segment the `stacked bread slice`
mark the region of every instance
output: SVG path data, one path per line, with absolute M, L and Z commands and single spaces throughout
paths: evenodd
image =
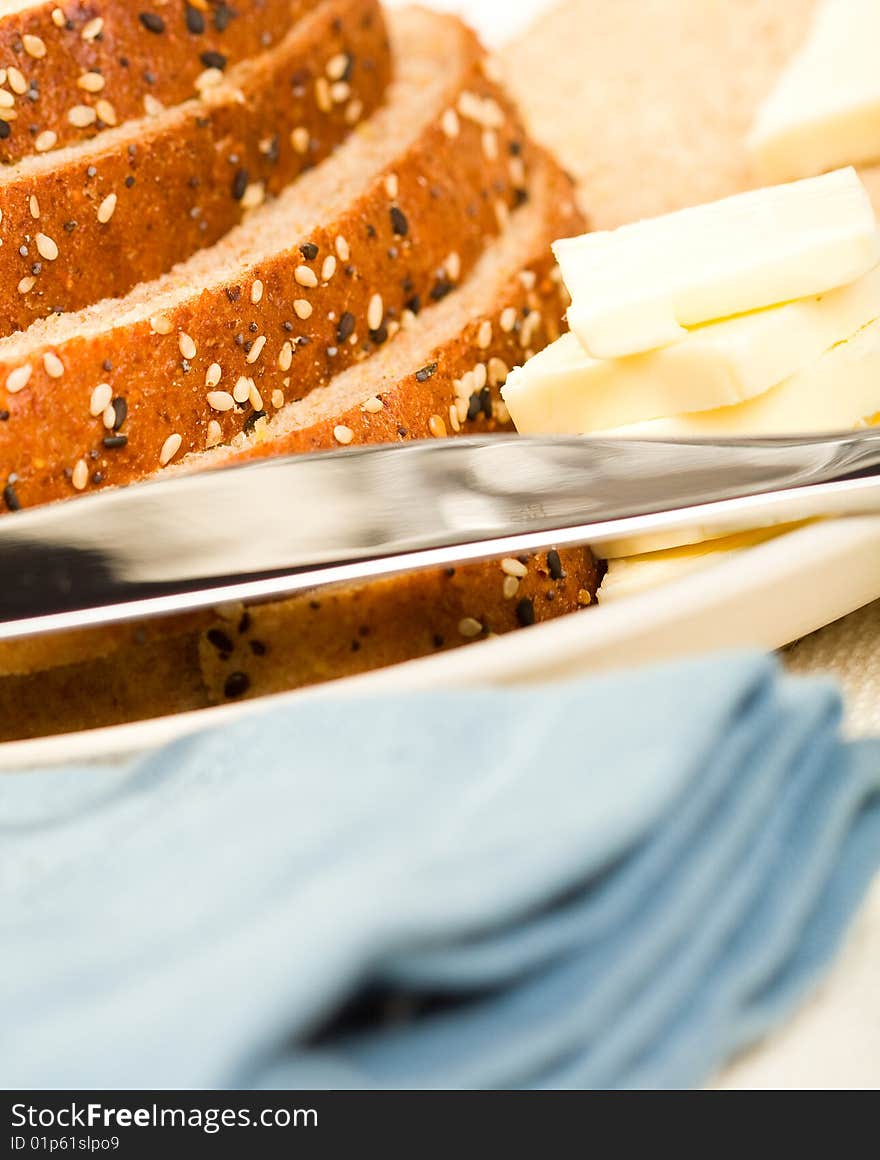
M 583 231 L 570 181 L 549 156 L 530 141 L 473 33 L 455 20 L 412 9 L 385 16 L 372 0 L 287 4 L 298 12 L 265 50 L 231 59 L 196 97 L 175 89 L 167 107 L 148 118 L 104 128 L 87 140 L 21 159 L 0 174 L 0 193 L 19 204 L 37 175 L 80 200 L 69 250 L 58 245 L 58 275 L 39 273 L 26 293 L 3 286 L 7 336 L 0 338 L 0 478 L 6 508 L 15 510 L 169 472 L 217 468 L 249 459 L 361 443 L 484 433 L 510 426 L 499 391 L 510 368 L 558 336 L 565 305 L 549 244 L 558 237 Z M 1 713 L 9 737 L 88 726 L 307 684 L 424 654 L 570 611 L 592 602 L 597 584 L 596 565 L 582 550 L 420 575 L 254 608 L 7 646 L 0 652 L 0 709 L 5 699 L 32 706 L 27 715 Z M 112 167 L 151 133 L 138 175 L 104 223 L 99 208 L 112 193 L 67 178 L 99 155 Z M 292 61 L 309 58 L 295 75 L 317 112 L 331 102 L 322 128 L 299 108 L 293 114 L 282 82 Z M 0 255 L 19 253 L 19 234 L 25 228 L 34 246 L 44 218 L 31 225 L 4 210 Z M 105 238 L 110 269 L 86 257 L 90 239 Z M 108 231 L 124 211 L 127 237 L 110 244 Z M 193 216 L 177 176 L 196 194 L 200 212 Z M 47 310 L 40 277 L 64 311 Z M 201 4 L 206 29 L 221 6 Z M 124 7 L 105 0 L 105 21 Z M 150 179 L 150 165 L 162 166 L 163 180 Z M 184 4 L 180 20 L 200 22 Z M 45 204 L 57 224 L 56 198 Z M 202 131 L 203 155 L 192 144 Z

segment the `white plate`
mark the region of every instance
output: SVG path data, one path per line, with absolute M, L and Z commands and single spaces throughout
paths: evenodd
M 335 694 L 368 695 L 385 691 L 465 686 L 488 682 L 505 684 L 564 679 L 617 666 L 660 660 L 706 650 L 752 646 L 774 649 L 788 643 L 880 597 L 880 518 L 861 518 L 808 526 L 733 555 L 657 588 L 528 629 L 380 671 L 290 693 L 132 724 L 42 739 L 0 745 L 0 769 L 27 768 L 74 761 L 106 760 L 151 749 L 177 737 L 272 707 Z

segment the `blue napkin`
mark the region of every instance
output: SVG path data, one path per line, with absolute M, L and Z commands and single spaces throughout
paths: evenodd
M 0 1082 L 4 1087 L 127 1088 L 677 1087 L 701 1084 L 731 1055 L 778 1023 L 819 978 L 880 861 L 880 742 L 844 743 L 839 735 L 840 697 L 829 684 L 786 679 L 770 658 L 738 654 L 536 689 L 440 692 L 366 700 L 330 699 L 274 711 L 180 742 L 126 768 L 76 768 L 0 777 Z

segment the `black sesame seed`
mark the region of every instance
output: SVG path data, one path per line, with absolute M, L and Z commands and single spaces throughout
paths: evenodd
M 243 428 L 246 433 L 248 433 L 252 431 L 257 421 L 266 416 L 266 410 L 260 410 L 258 411 L 253 411 L 246 420 Z
M 11 125 L 7 122 L 0 119 L 0 139 L 8 139 L 11 134 Z
M 439 301 L 446 297 L 454 288 L 454 284 L 446 278 L 440 278 L 435 283 L 430 293 L 432 300 Z
M 160 15 L 150 12 L 141 12 L 139 16 L 140 21 L 144 28 L 153 33 L 158 34 L 164 33 L 166 25 L 163 19 Z
M 215 51 L 206 51 L 200 55 L 200 62 L 207 68 L 216 69 L 220 71 L 224 71 L 229 59 L 223 54 Z
M 347 311 L 341 315 L 337 328 L 337 340 L 340 344 L 346 341 L 353 333 L 355 329 L 356 321 L 355 317 L 351 312 Z
M 252 640 L 248 643 L 252 653 L 256 656 L 265 656 L 267 651 L 267 646 L 262 642 L 258 640 Z
M 371 341 L 374 345 L 381 346 L 388 340 L 388 332 L 387 328 L 384 324 L 375 330 L 370 330 L 369 335 Z
M 235 11 L 225 3 L 219 3 L 214 13 L 214 23 L 215 29 L 219 32 L 224 32 L 236 15 Z
M 220 652 L 231 653 L 234 649 L 234 644 L 226 632 L 218 628 L 212 628 L 206 634 L 209 642 Z
M 249 630 L 251 623 L 251 615 L 248 611 L 244 611 L 240 619 L 238 626 L 238 633 L 243 634 Z
M 406 217 L 402 211 L 396 206 L 390 207 L 390 216 L 392 228 L 394 235 L 398 237 L 406 237 L 408 233 L 408 222 Z
M 361 647 L 360 641 L 355 639 L 356 640 L 352 640 L 350 648 L 352 652 L 356 652 L 360 651 Z
M 3 498 L 7 508 L 11 513 L 21 509 L 21 504 L 14 485 L 11 481 L 3 488 Z
M 118 434 L 105 437 L 102 441 L 103 448 L 110 450 L 114 450 L 123 448 L 127 445 L 128 439 L 127 435 Z
M 492 404 L 491 389 L 487 386 L 480 391 L 480 403 L 483 414 L 487 420 L 491 420 L 493 416 Z
M 130 175 L 125 178 L 124 184 L 128 189 L 132 188 L 135 184 L 136 180 L 134 176 Z
M 241 286 L 231 286 L 226 288 L 226 294 L 229 301 L 233 303 L 239 300 L 241 293 Z
M 224 685 L 224 694 L 227 699 L 236 699 L 246 694 L 250 687 L 250 679 L 244 672 L 236 671 L 228 675 Z
M 404 305 L 406 309 L 417 315 L 420 313 L 421 307 L 421 301 L 420 296 L 416 294 L 407 299 Z
M 479 415 L 481 411 L 481 401 L 479 393 L 474 392 L 470 397 L 468 406 L 467 417 L 467 421 L 474 421 Z
M 366 228 L 368 238 L 373 239 L 377 236 L 375 228 L 373 225 L 368 223 Z
M 415 374 L 416 382 L 423 383 L 429 380 L 435 373 L 437 369 L 437 363 L 435 362 L 427 365 L 416 372 Z
M 303 244 L 299 248 L 301 254 L 306 261 L 312 261 L 316 259 L 319 253 L 319 247 L 313 243 L 308 242 Z
M 439 634 L 434 634 L 433 639 L 433 643 L 435 648 L 442 648 L 445 643 L 444 637 Z
M 232 196 L 234 200 L 239 201 L 243 198 L 249 184 L 249 176 L 247 170 L 239 168 L 236 172 L 232 185 Z
M 551 549 L 547 555 L 547 563 L 550 576 L 555 582 L 565 578 L 565 572 L 562 566 L 558 551 Z
M 203 13 L 188 3 L 185 10 L 186 25 L 189 32 L 194 35 L 202 35 L 205 31 L 205 21 Z
M 115 397 L 111 404 L 115 413 L 113 428 L 114 431 L 118 431 L 123 425 L 127 416 L 127 403 L 125 397 Z
M 523 627 L 527 627 L 535 624 L 535 614 L 533 601 L 529 598 L 524 598 L 516 604 L 516 616 L 519 624 Z
M 4 409 L 0 411 L 0 422 L 5 422 L 9 420 L 10 416 L 10 412 Z

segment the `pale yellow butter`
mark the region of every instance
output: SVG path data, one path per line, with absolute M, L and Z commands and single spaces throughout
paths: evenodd
M 510 374 L 501 393 L 519 432 L 527 434 L 579 434 L 682 413 L 726 407 L 758 396 L 814 362 L 835 344 L 848 338 L 880 315 L 880 265 L 859 280 L 817 298 L 804 299 L 694 328 L 681 342 L 657 350 L 620 359 L 600 360 L 587 356 L 574 334 L 567 334 Z
M 614 429 L 613 434 L 631 437 L 695 437 L 793 434 L 812 434 L 852 428 L 865 422 L 880 409 L 880 320 L 875 320 L 848 340 L 827 351 L 818 361 L 758 397 L 735 406 L 635 424 Z
M 880 2 L 876 0 L 824 0 L 818 7 L 807 39 L 759 110 L 747 142 L 758 174 L 765 181 L 783 181 L 815 174 L 846 164 L 866 163 L 880 160 Z
M 557 242 L 553 247 L 572 301 L 567 320 L 588 354 L 596 358 L 616 358 L 655 349 L 684 339 L 687 327 L 818 294 L 856 280 L 880 261 L 880 240 L 869 195 L 853 169 L 843 169 L 819 178 L 758 190 L 653 219 Z

